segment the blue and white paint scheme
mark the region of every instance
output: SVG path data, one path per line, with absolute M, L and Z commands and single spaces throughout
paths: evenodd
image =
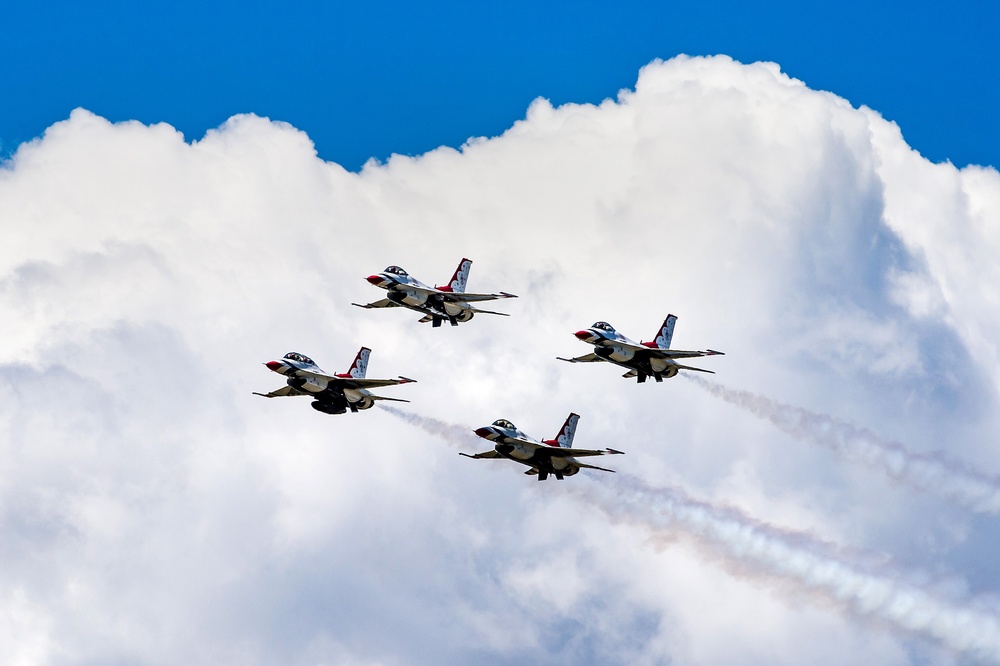
M 619 365 L 630 370 L 622 376 L 628 378 L 636 377 L 639 384 L 645 382 L 650 375 L 658 382 L 674 376 L 681 370 L 715 373 L 712 371 L 680 364 L 677 359 L 719 355 L 724 353 L 715 350 L 695 351 L 674 350 L 669 348 L 677 318 L 672 314 L 668 314 L 653 341 L 637 343 L 618 332 L 607 322 L 598 321 L 589 328 L 573 333 L 577 338 L 594 346 L 595 352 L 579 357 L 557 359 L 573 363 L 581 363 L 605 361 Z
M 287 377 L 287 385 L 269 393 L 253 393 L 265 397 L 310 396 L 315 399 L 311 404 L 315 410 L 329 414 L 342 414 L 349 410 L 353 412 L 370 408 L 379 400 L 402 402 L 410 401 L 373 395 L 366 389 L 416 382 L 401 376 L 396 379 L 366 379 L 366 373 L 371 349 L 362 346 L 348 371 L 341 374 L 329 375 L 319 368 L 312 359 L 296 352 L 290 352 L 279 360 L 265 363 L 267 369 Z
M 382 273 L 368 276 L 366 281 L 388 291 L 388 297 L 365 305 L 353 303 L 353 305 L 367 309 L 405 307 L 423 314 L 422 323 L 431 322 L 433 327 L 439 327 L 445 319 L 454 326 L 472 319 L 475 314 L 481 313 L 508 316 L 508 314 L 475 308 L 471 303 L 510 298 L 516 298 L 513 294 L 502 292 L 486 294 L 465 292 L 472 261 L 463 257 L 450 281 L 444 286 L 430 287 L 411 276 L 399 266 L 389 266 Z
M 610 448 L 599 450 L 573 449 L 572 445 L 580 415 L 571 412 L 556 438 L 539 442 L 516 428 L 513 423 L 505 419 L 499 419 L 489 426 L 480 427 L 474 431 L 478 436 L 495 443 L 494 450 L 472 455 L 463 453 L 459 455 L 477 459 L 496 458 L 505 458 L 530 467 L 525 474 L 536 475 L 540 481 L 547 479 L 550 474 L 561 480 L 565 477 L 577 474 L 582 468 L 613 472 L 609 469 L 579 462 L 576 457 L 596 456 L 618 454 L 624 453 Z

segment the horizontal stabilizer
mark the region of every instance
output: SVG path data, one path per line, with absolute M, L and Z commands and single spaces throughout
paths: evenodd
M 469 307 L 470 311 L 474 313 L 489 314 L 503 316 L 510 316 L 509 313 L 498 312 L 480 309 L 479 308 Z
M 710 370 L 688 366 L 677 364 L 676 367 L 680 369 L 687 370 L 702 372 L 704 373 L 715 374 L 715 372 Z
M 373 400 L 377 400 L 398 402 L 409 403 L 409 400 L 396 398 L 386 397 L 373 395 L 368 396 Z
M 614 473 L 617 471 L 614 470 L 593 465 L 582 463 L 576 463 L 578 467 L 582 468 L 593 469 Z

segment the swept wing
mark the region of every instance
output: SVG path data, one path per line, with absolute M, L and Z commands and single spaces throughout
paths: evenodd
M 352 305 L 366 309 L 400 307 L 399 304 L 387 298 L 386 298 L 366 304 L 352 303 Z
M 253 392 L 254 395 L 270 398 L 277 397 L 297 396 L 302 395 L 307 395 L 308 392 L 297 389 L 287 385 L 283 387 L 265 394 L 266 393 Z
M 616 340 L 605 343 L 606 346 L 618 346 L 640 352 L 644 352 L 653 356 L 666 359 L 689 358 L 717 355 L 723 355 L 723 353 L 714 350 L 694 351 L 690 351 L 667 349 L 656 347 L 652 347 L 623 340 Z
M 476 302 L 510 298 L 516 298 L 516 295 L 505 292 L 486 294 L 467 292 L 458 292 L 446 291 L 421 285 L 409 284 L 399 286 L 400 290 L 407 290 L 425 294 L 429 296 L 435 296 L 446 302 Z
M 567 358 L 557 357 L 557 360 L 562 360 L 568 362 L 574 363 L 589 362 L 596 362 L 605 360 L 594 353 L 590 353 L 582 356 L 571 358 Z
M 581 457 L 596 456 L 616 454 L 622 454 L 622 452 L 613 449 L 595 450 L 567 448 L 561 447 L 545 446 L 540 448 L 535 452 L 552 457 L 561 457 L 565 458 L 570 457 Z
M 396 379 L 378 379 L 356 378 L 332 376 L 303 369 L 297 369 L 297 374 L 317 379 L 324 380 L 329 383 L 343 388 L 358 389 L 374 388 L 415 382 L 415 380 L 403 377 Z
M 462 452 L 459 453 L 459 455 L 471 458 L 478 459 L 493 459 L 503 457 L 495 450 L 491 450 L 485 452 L 474 454 L 469 454 Z

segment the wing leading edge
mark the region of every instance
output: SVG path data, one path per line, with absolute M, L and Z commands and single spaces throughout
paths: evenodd
M 287 385 L 272 392 L 266 393 L 252 392 L 252 394 L 268 398 L 308 395 L 308 392 L 302 391 Z

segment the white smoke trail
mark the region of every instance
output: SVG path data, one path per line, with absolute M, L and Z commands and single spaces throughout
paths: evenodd
M 868 430 L 860 428 L 832 417 L 782 403 L 748 391 L 731 389 L 698 377 L 686 376 L 691 380 L 718 398 L 744 409 L 768 421 L 789 435 L 821 444 L 849 460 L 880 470 L 893 479 L 920 491 L 931 492 L 974 512 L 1000 514 L 1000 477 L 983 474 L 960 462 L 949 460 L 938 454 L 922 454 L 909 451 L 900 443 L 884 440 Z
M 873 554 L 853 553 L 805 533 L 789 531 L 756 520 L 734 508 L 723 507 L 695 499 L 678 487 L 653 488 L 634 476 L 622 474 L 617 477 L 570 488 L 570 492 L 598 508 L 613 519 L 640 525 L 654 531 L 681 531 L 694 537 L 726 561 L 755 572 L 793 582 L 808 591 L 819 594 L 858 616 L 875 619 L 906 631 L 934 638 L 953 649 L 1000 664 L 1000 616 L 983 602 L 969 599 L 951 600 L 941 597 L 925 582 L 929 576 L 913 571 L 908 576 L 890 562 Z
M 430 417 L 417 414 L 388 405 L 379 404 L 382 409 L 412 425 L 421 429 L 428 433 L 439 437 L 451 444 L 461 449 L 470 450 L 476 446 L 477 442 L 482 441 L 474 433 L 473 429 L 449 423 Z
M 1000 664 L 1000 618 L 995 609 L 976 599 L 948 599 L 935 592 L 931 576 L 914 571 L 907 575 L 881 555 L 851 551 L 802 532 L 793 532 L 759 521 L 734 508 L 697 500 L 678 487 L 652 487 L 632 475 L 621 474 L 587 482 L 579 475 L 558 486 L 607 514 L 613 520 L 631 523 L 657 533 L 681 532 L 694 538 L 734 569 L 750 570 L 758 575 L 778 578 L 820 596 L 859 617 L 874 619 L 902 630 L 938 640 L 949 647 Z M 475 441 L 470 429 L 391 407 L 383 407 L 390 413 L 461 448 Z

